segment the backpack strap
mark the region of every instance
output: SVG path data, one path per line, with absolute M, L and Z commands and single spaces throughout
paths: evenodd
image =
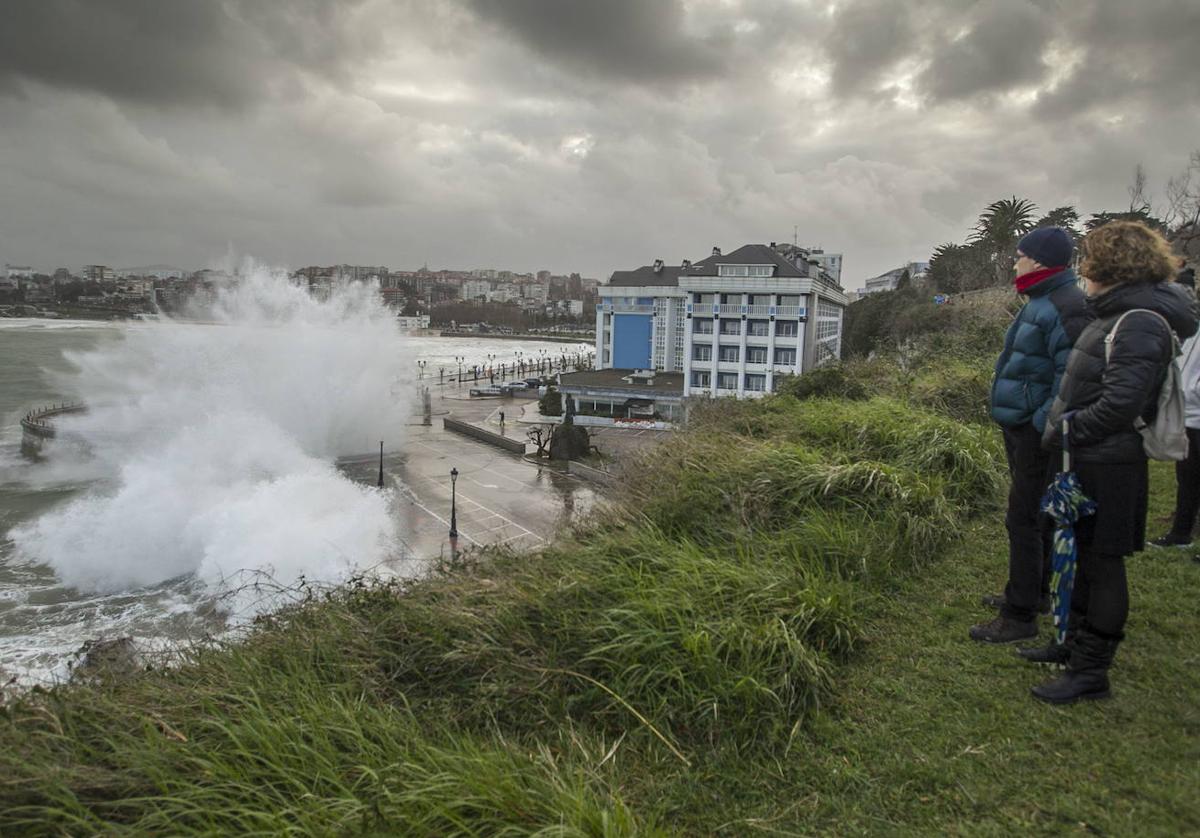
M 1151 314 L 1158 318 L 1166 327 L 1172 342 L 1172 358 L 1170 364 L 1181 352 L 1181 347 L 1177 335 L 1164 316 L 1157 312 L 1149 309 L 1131 309 L 1123 312 L 1105 338 L 1105 362 L 1107 366 L 1111 358 L 1112 349 L 1117 331 L 1121 323 L 1127 316 L 1136 312 L 1143 312 Z M 1138 416 L 1134 421 L 1134 428 L 1140 432 L 1148 425 L 1142 416 Z
M 1149 309 L 1131 309 L 1122 313 L 1104 339 L 1105 347 L 1105 361 L 1106 367 L 1111 358 L 1112 349 L 1118 329 L 1124 319 L 1131 314 L 1141 312 L 1152 314 L 1160 320 L 1166 327 L 1172 342 L 1172 359 L 1180 354 L 1180 345 L 1177 335 L 1164 316 L 1157 312 Z

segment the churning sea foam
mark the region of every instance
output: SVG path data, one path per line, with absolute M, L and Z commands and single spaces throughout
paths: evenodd
M 301 579 L 334 582 L 397 556 L 402 547 L 385 493 L 347 480 L 332 464 L 337 456 L 375 451 L 380 440 L 397 449 L 409 415 L 402 339 L 373 286 L 350 283 L 322 302 L 289 281 L 285 272 L 247 265 L 240 282 L 219 291 L 203 323 L 166 320 L 132 325 L 123 340 L 68 357 L 76 368 L 61 385 L 89 407 L 87 413 L 60 419 L 62 443 L 50 448 L 46 469 L 58 479 L 99 479 L 92 492 L 11 533 L 21 555 L 51 565 L 65 585 L 97 592 L 129 590 L 188 575 L 218 594 L 250 572 L 287 587 Z

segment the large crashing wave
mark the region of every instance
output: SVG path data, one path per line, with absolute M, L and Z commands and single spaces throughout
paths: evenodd
M 370 452 L 384 439 L 390 448 L 399 448 L 409 412 L 402 340 L 374 287 L 354 284 L 339 288 L 328 301 L 317 301 L 280 272 L 251 266 L 238 284 L 220 291 L 203 324 L 168 321 L 131 326 L 124 340 L 69 357 L 76 369 L 63 388 L 90 406 L 87 413 L 58 420 L 64 437 L 82 441 L 51 448 L 47 468 L 59 478 L 100 479 L 94 491 L 13 532 L 18 549 L 26 558 L 51 565 L 66 585 L 110 593 L 151 585 L 188 574 L 218 593 L 248 572 L 263 572 L 285 587 L 301 579 L 335 581 L 382 563 L 401 549 L 385 493 L 347 481 L 332 464 L 336 456 Z

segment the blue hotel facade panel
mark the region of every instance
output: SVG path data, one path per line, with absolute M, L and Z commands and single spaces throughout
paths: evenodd
M 652 317 L 648 314 L 618 314 L 613 317 L 613 355 L 611 367 L 619 369 L 648 369 L 652 367 Z

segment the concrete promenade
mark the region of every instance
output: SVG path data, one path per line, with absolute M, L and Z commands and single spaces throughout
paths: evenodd
M 405 430 L 404 451 L 384 455 L 384 485 L 395 490 L 395 510 L 403 537 L 414 559 L 431 559 L 450 555 L 451 468 L 458 468 L 457 501 L 458 549 L 487 545 L 504 545 L 519 550 L 536 549 L 552 538 L 559 526 L 591 510 L 597 496 L 591 484 L 551 466 L 531 463 L 514 454 L 442 429 L 441 417 L 446 415 L 500 433 L 498 410 L 507 412 L 503 434 L 524 440 L 527 427 L 508 417 L 509 410 L 520 415 L 522 401 L 509 399 L 469 399 L 450 392 L 453 388 L 434 388 L 432 426 L 422 426 L 417 415 Z M 338 465 L 352 479 L 374 485 L 378 474 L 378 455 Z

